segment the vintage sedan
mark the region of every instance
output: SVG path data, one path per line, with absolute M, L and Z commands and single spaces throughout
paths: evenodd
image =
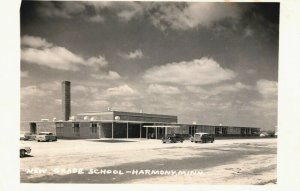
M 180 134 L 167 134 L 166 136 L 162 138 L 162 142 L 165 143 L 174 143 L 181 142 L 181 143 L 183 142 L 185 138 Z
M 193 139 L 192 137 L 191 141 L 197 143 L 199 142 L 204 143 L 210 142 L 213 143 L 215 141 L 215 137 L 214 134 L 204 133 L 195 133 Z
M 25 146 L 21 145 L 20 148 L 20 157 L 22 158 L 31 152 L 31 148 L 29 146 Z
M 36 141 L 40 142 L 43 141 L 47 142 L 50 141 L 57 141 L 57 136 L 53 135 L 53 133 L 51 132 L 40 132 L 36 137 Z

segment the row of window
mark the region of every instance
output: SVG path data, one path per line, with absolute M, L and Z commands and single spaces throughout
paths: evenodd
M 72 127 L 73 133 L 79 135 L 80 133 L 80 124 L 78 123 L 72 123 Z M 98 131 L 98 126 L 100 126 L 96 123 L 91 123 L 90 126 L 90 131 L 94 134 L 96 134 Z M 56 123 L 57 132 L 62 133 L 63 131 L 63 123 Z
M 227 128 L 217 127 L 215 129 L 215 134 L 218 135 L 222 134 L 225 135 L 228 133 L 227 130 Z
M 220 134 L 224 135 L 228 134 L 228 132 L 227 127 L 215 127 L 215 133 L 216 135 L 220 135 Z M 98 128 L 100 125 L 99 123 L 93 122 L 94 123 L 90 123 L 90 131 L 94 134 L 98 132 Z M 80 123 L 76 122 L 74 123 L 72 123 L 72 125 L 73 133 L 78 134 L 80 133 Z M 196 133 L 197 129 L 201 131 L 205 130 L 201 126 L 200 129 L 195 126 L 189 126 L 189 133 L 190 135 L 194 135 Z M 253 130 L 249 128 L 241 128 L 241 134 L 251 134 Z M 63 124 L 64 123 L 56 123 L 57 130 L 62 132 Z

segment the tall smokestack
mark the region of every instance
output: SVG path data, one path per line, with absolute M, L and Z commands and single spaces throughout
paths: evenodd
M 71 82 L 69 81 L 63 81 L 62 84 L 62 108 L 63 120 L 68 121 L 70 117 L 71 113 Z

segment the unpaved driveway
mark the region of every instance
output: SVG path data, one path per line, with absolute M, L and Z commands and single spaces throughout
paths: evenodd
M 277 143 L 277 139 L 247 139 L 217 140 L 212 144 L 197 144 L 187 141 L 183 143 L 163 144 L 158 140 L 130 139 L 116 140 L 59 140 L 56 142 L 42 143 L 34 142 L 25 142 L 25 144 L 30 145 L 32 149 L 32 155 L 21 159 L 21 182 L 34 182 L 38 183 L 42 182 L 63 183 L 147 183 L 208 184 L 268 184 L 276 182 L 276 163 Z

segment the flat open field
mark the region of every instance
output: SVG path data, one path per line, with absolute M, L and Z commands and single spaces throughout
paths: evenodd
M 277 139 L 239 139 L 217 140 L 213 143 L 197 144 L 187 141 L 180 143 L 175 143 L 163 144 L 160 140 L 132 139 L 122 139 L 116 140 L 103 139 L 99 140 L 59 140 L 56 142 L 46 142 L 22 141 L 22 144 L 31 146 L 32 152 L 24 158 L 20 158 L 21 182 L 42 183 L 117 183 L 180 184 L 272 184 L 276 183 L 276 171 Z

